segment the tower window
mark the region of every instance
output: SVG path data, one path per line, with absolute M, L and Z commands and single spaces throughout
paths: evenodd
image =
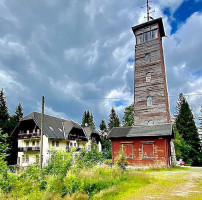
M 139 44 L 143 43 L 143 34 L 141 34 L 137 36 L 137 44 Z
M 145 59 L 146 63 L 151 62 L 151 55 L 149 53 L 145 55 Z
M 149 122 L 148 120 L 148 125 L 153 125 L 154 123 L 154 122 L 150 120 Z
M 152 104 L 152 98 L 153 97 L 149 96 L 147 98 L 147 106 L 151 106 Z
M 158 38 L 158 25 L 156 24 L 151 26 L 150 26 L 143 28 L 145 29 L 140 29 L 135 32 L 136 38 L 136 43 L 137 45 L 140 44 L 144 42 L 146 42 L 152 39 Z
M 150 40 L 150 32 L 146 32 L 145 34 L 144 32 L 144 40 L 145 42 Z
M 158 37 L 158 33 L 156 28 L 155 30 L 152 30 L 151 33 L 151 38 L 154 39 Z
M 146 75 L 146 82 L 151 82 L 151 73 L 149 71 Z

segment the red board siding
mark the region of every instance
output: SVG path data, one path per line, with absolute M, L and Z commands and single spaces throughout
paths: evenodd
M 132 159 L 127 159 L 127 160 L 131 166 L 138 166 L 142 167 L 146 166 L 153 167 L 168 167 L 169 165 L 169 159 L 170 155 L 169 146 L 170 139 L 166 138 L 131 138 L 130 140 L 126 139 L 122 139 L 112 140 L 112 158 L 114 162 L 114 158 L 118 155 L 120 150 L 122 149 L 122 145 L 125 143 L 131 144 L 129 148 L 129 146 L 124 148 L 125 153 L 129 156 L 132 154 Z M 142 155 L 144 151 L 148 153 L 147 156 L 152 156 L 154 157 L 146 158 Z M 148 144 L 148 146 L 144 146 L 144 144 Z
M 127 158 L 130 159 L 134 158 L 133 157 L 133 144 L 122 144 L 124 152 L 125 153 Z
M 142 150 L 143 158 L 148 158 L 149 159 L 154 158 L 154 143 L 142 143 Z

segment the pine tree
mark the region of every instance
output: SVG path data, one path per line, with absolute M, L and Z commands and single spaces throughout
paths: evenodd
M 109 120 L 108 127 L 110 131 L 113 127 L 119 127 L 120 125 L 120 121 L 119 117 L 116 113 L 115 109 L 112 107 L 111 112 L 109 116 Z
M 89 109 L 88 111 L 84 111 L 84 113 L 82 119 L 82 127 L 90 127 L 94 129 L 95 129 L 95 125 L 94 118 L 92 113 L 90 113 Z
M 2 133 L 7 133 L 8 129 L 9 115 L 7 106 L 6 101 L 4 95 L 3 88 L 0 92 L 0 128 L 2 129 Z
M 176 110 L 175 115 L 175 119 L 176 117 L 179 113 L 179 111 L 181 108 L 181 106 L 183 102 L 184 99 L 185 101 L 185 98 L 182 92 L 181 94 L 180 92 L 179 97 L 177 101 L 177 104 L 175 108 Z
M 104 132 L 107 132 L 107 127 L 106 123 L 104 119 L 102 119 L 99 126 L 100 130 Z
M 126 107 L 124 112 L 123 121 L 123 126 L 133 126 L 134 124 L 134 103 L 132 103 L 132 104 Z
M 201 116 L 199 117 L 200 123 L 200 128 L 202 128 L 202 105 L 200 111 L 201 112 Z
M 187 145 L 189 146 L 188 152 L 188 156 L 192 161 L 192 165 L 197 165 L 200 161 L 199 162 L 200 145 L 200 141 L 197 129 L 192 112 L 190 108 L 188 103 L 185 98 L 182 101 L 181 106 L 179 110 L 179 112 L 176 118 L 176 127 L 179 133 L 182 137 Z M 185 162 L 188 162 L 188 160 L 185 160 Z
M 18 145 L 18 137 L 17 133 L 19 132 L 14 132 L 16 133 L 15 135 L 13 134 L 12 133 L 14 129 L 17 125 L 21 118 L 22 120 L 23 116 L 23 109 L 20 103 L 19 103 L 16 108 L 15 113 L 14 115 L 10 117 L 9 124 L 9 147 L 10 147 L 8 159 L 8 163 L 9 165 L 13 165 L 17 163 L 17 159 Z
M 91 112 L 89 121 L 89 125 L 94 131 L 95 129 L 95 123 L 94 118 L 92 113 Z

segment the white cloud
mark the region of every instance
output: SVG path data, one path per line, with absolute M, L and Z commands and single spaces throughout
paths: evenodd
M 128 0 L 116 2 L 117 0 L 106 0 L 102 1 L 92 0 L 81 1 L 77 0 L 71 1 L 62 0 L 58 1 L 52 0 L 51 1 L 43 0 L 38 3 L 34 1 L 20 1 L 16 3 L 5 1 L 0 1 L 0 15 L 1 19 L 0 42 L 0 58 L 1 62 L 0 71 L 1 80 L 0 81 L 1 86 L 12 95 L 13 101 L 18 101 L 20 95 L 26 110 L 25 113 L 33 112 L 36 100 L 43 95 L 47 96 L 47 109 L 50 115 L 54 115 L 73 118 L 76 121 L 80 121 L 84 110 L 90 109 L 95 115 L 97 123 L 103 118 L 107 118 L 113 105 L 122 118 L 124 107 L 133 101 L 133 97 L 134 77 L 133 63 L 130 61 L 134 56 L 135 37 L 132 32 L 131 27 L 138 24 L 138 22 L 145 22 L 146 8 L 140 9 L 146 3 L 141 0 L 134 1 Z M 200 35 L 202 31 L 201 24 L 202 22 L 201 13 L 195 13 L 183 24 L 179 28 L 174 35 L 170 35 L 171 27 L 166 16 L 164 19 L 164 24 L 166 32 L 170 37 L 164 39 L 164 49 L 169 87 L 169 93 L 177 96 L 179 92 L 189 93 L 190 92 L 200 92 L 194 87 L 200 87 L 201 67 L 200 55 L 202 45 Z M 168 7 L 172 13 L 181 5 L 182 1 L 169 1 L 159 1 L 151 3 L 152 10 L 155 9 L 157 11 L 151 15 L 156 18 L 163 15 L 162 9 Z M 191 99 L 190 102 L 196 111 L 197 105 L 197 99 Z M 172 111 L 175 103 L 175 98 L 170 99 Z

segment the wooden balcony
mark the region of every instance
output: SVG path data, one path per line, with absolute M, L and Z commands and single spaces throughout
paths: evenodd
M 40 147 L 18 147 L 18 151 L 21 152 L 28 152 L 33 151 L 31 152 L 36 151 L 40 151 Z
M 21 133 L 18 135 L 18 139 L 27 139 L 36 138 L 40 138 L 40 133 L 31 133 L 27 134 L 25 133 Z

